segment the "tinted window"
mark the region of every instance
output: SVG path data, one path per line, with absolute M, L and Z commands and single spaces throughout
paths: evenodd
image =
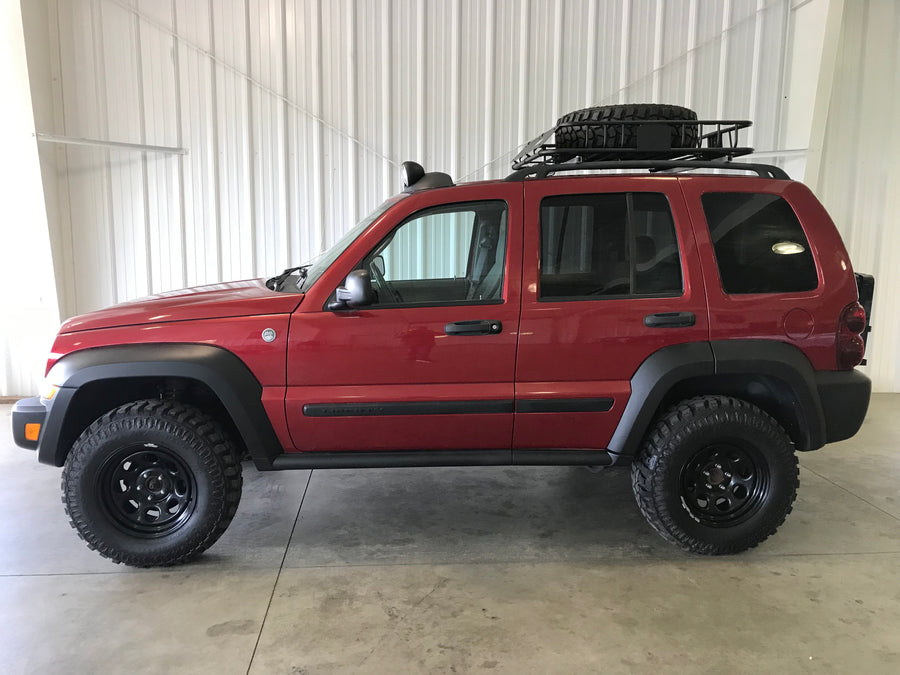
M 606 194 L 574 195 L 546 198 L 541 203 L 541 258 L 540 299 L 580 298 L 637 295 L 678 295 L 683 291 L 679 253 L 672 216 L 666 197 L 657 193 L 615 193 Z
M 731 294 L 797 292 L 815 289 L 818 285 L 817 273 L 807 238 L 795 214 L 789 204 L 777 195 L 749 193 L 707 193 L 701 197 L 713 242 L 720 275 L 725 292 Z
M 505 202 L 492 201 L 457 204 L 424 211 L 416 214 L 394 230 L 362 261 L 360 268 L 369 270 L 377 296 L 376 306 L 438 305 L 445 304 L 475 304 L 502 301 L 506 248 L 507 210 Z

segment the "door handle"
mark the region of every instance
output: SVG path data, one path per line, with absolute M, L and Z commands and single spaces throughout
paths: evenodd
M 693 312 L 665 312 L 661 313 L 650 314 L 644 317 L 644 324 L 648 327 L 687 327 L 695 325 L 696 317 Z
M 498 320 L 469 320 L 465 321 L 452 322 L 445 325 L 445 334 L 450 335 L 480 335 L 499 334 L 502 330 L 502 323 Z

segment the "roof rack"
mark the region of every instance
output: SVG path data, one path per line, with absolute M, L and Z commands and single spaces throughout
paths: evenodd
M 782 169 L 776 166 L 763 164 L 723 161 L 677 160 L 614 160 L 610 161 L 586 162 L 555 164 L 539 164 L 525 167 L 517 170 L 507 176 L 504 181 L 515 182 L 533 176 L 537 178 L 544 178 L 551 174 L 570 171 L 639 169 L 646 169 L 652 172 L 658 172 L 678 170 L 707 169 L 745 171 L 754 173 L 763 178 L 790 180 L 789 175 Z
M 733 158 L 750 154 L 754 148 L 739 145 L 739 131 L 751 126 L 752 122 L 745 120 L 665 120 L 634 120 L 561 122 L 528 143 L 512 162 L 513 173 L 506 178 L 510 181 L 521 180 L 532 175 L 541 179 L 549 174 L 566 171 L 640 169 L 655 171 L 690 170 L 699 168 L 749 171 L 766 178 L 789 179 L 788 175 L 778 167 L 762 164 L 731 163 Z

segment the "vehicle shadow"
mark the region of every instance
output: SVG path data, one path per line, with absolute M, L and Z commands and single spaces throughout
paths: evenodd
M 582 467 L 480 467 L 476 468 L 445 468 L 314 471 L 285 560 L 285 566 L 346 564 L 492 562 L 518 562 L 612 558 L 637 556 L 665 559 L 686 555 L 661 540 L 645 522 L 634 501 L 628 470 L 610 470 L 594 474 Z

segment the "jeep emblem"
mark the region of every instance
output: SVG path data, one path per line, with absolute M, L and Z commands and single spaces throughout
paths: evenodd
M 262 339 L 266 342 L 273 342 L 276 338 L 276 333 L 274 329 L 270 328 L 266 328 L 266 329 L 262 331 Z

